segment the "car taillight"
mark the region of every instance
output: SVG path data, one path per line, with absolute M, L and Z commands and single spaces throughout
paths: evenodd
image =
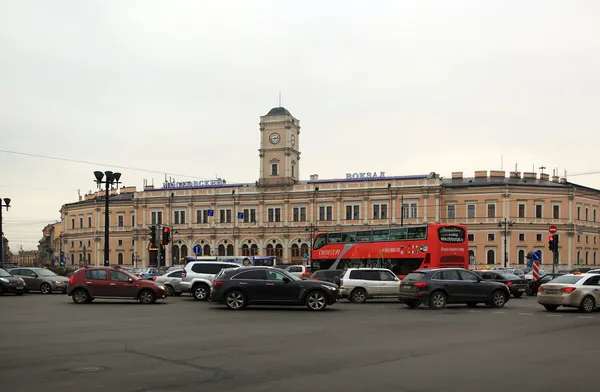
M 561 293 L 565 293 L 569 294 L 575 291 L 577 289 L 574 287 L 563 287 L 565 288 L 561 288 L 560 291 Z
M 538 293 L 542 293 L 544 290 L 544 289 L 541 285 L 538 289 Z
M 340 284 L 339 285 L 340 287 L 344 285 L 344 281 L 340 279 Z
M 74 276 L 72 275 L 69 279 L 69 283 L 67 284 L 72 285 L 73 285 L 74 281 Z
M 187 274 L 185 270 L 186 269 L 182 270 L 181 277 L 184 278 L 188 275 Z
M 156 277 L 157 278 L 155 275 L 152 279 L 154 281 L 156 281 Z
M 427 284 L 426 282 L 418 282 L 414 283 L 414 286 L 418 288 L 424 288 L 428 285 Z
M 215 286 L 219 286 L 225 283 L 224 281 L 214 281 L 213 284 Z
M 512 284 L 512 281 L 509 281 L 507 282 L 506 283 L 507 286 L 512 286 L 513 282 Z

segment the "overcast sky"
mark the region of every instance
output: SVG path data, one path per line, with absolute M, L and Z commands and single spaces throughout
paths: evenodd
M 12 208 L 4 214 L 4 229 L 12 250 L 36 248 L 43 226 L 60 218 L 60 206 L 95 188 L 93 171 L 114 169 L 113 165 L 149 170 L 120 170 L 124 184 L 142 187 L 144 178 L 162 183 L 165 173 L 177 173 L 178 180 L 222 177 L 230 182 L 254 182 L 259 175 L 259 117 L 278 105 L 278 95 L 281 91 L 283 105 L 300 121 L 302 158 L 299 172 L 304 180 L 314 173 L 323 178 L 342 178 L 346 172 L 383 171 L 390 175 L 438 173 L 447 177 L 453 171 L 500 169 L 502 156 L 505 170 L 529 171 L 542 165 L 575 174 L 598 171 L 600 97 L 600 1 L 330 1 L 89 1 L 1 1 L 0 13 L 0 197 L 11 197 Z M 570 176 L 569 180 L 600 188 L 600 175 Z M 9 151 L 100 163 L 95 165 L 17 155 Z

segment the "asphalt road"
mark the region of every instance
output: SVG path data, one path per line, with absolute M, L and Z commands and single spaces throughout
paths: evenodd
M 20 297 L 0 296 L 0 389 L 7 391 L 216 391 L 362 391 L 487 391 L 596 391 L 600 385 L 596 374 L 600 344 L 600 311 L 587 316 L 571 310 L 549 313 L 538 306 L 534 298 L 513 299 L 502 309 L 452 307 L 438 312 L 423 308 L 412 310 L 393 300 L 356 305 L 343 301 L 318 314 L 301 308 L 251 308 L 236 313 L 215 305 L 197 302 L 188 297 L 177 297 L 149 306 L 131 302 L 96 301 L 88 305 L 74 305 L 68 296 L 31 294 Z

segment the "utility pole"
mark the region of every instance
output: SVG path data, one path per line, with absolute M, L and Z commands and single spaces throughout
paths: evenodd
M 8 210 L 10 207 L 11 198 L 3 198 L 4 204 L 2 204 L 2 200 L 0 200 L 0 267 L 4 266 L 5 259 L 4 240 L 3 230 L 2 223 L 2 208 L 5 208 L 4 207 Z

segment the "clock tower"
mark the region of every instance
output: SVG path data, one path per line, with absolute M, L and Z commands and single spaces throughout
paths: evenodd
M 299 145 L 299 136 L 300 130 L 299 121 L 291 115 L 289 111 L 282 107 L 277 107 L 272 109 L 264 116 L 260 116 L 260 147 L 259 151 L 260 161 L 260 176 L 258 185 L 262 186 L 277 185 L 294 185 L 299 179 L 299 162 L 300 158 Z

